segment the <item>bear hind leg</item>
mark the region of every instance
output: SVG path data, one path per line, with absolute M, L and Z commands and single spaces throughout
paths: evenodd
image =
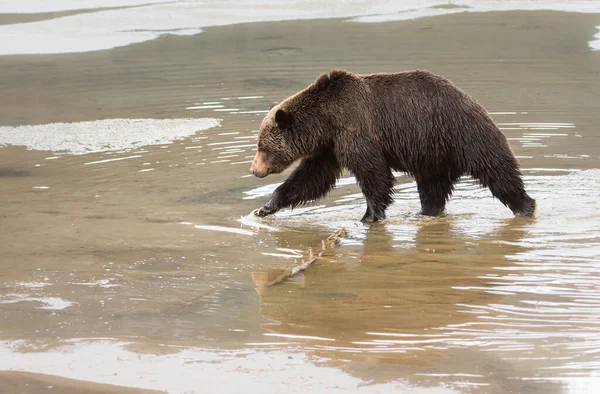
M 453 183 L 459 178 L 456 176 L 436 176 L 434 177 L 417 177 L 417 187 L 421 203 L 421 209 L 418 214 L 429 216 L 435 216 L 444 211 L 446 204 L 454 189 Z
M 536 205 L 536 201 L 527 194 L 523 186 L 520 177 L 518 183 L 508 187 L 501 182 L 491 182 L 488 186 L 493 195 L 512 211 L 514 215 L 532 218 L 535 216 Z
M 499 166 L 495 167 L 495 173 L 491 174 L 484 172 L 476 172 L 472 174 L 475 179 L 479 180 L 482 185 L 489 188 L 493 196 L 510 209 L 514 215 L 532 218 L 535 216 L 536 206 L 536 201 L 528 195 L 525 190 L 521 174 L 516 165 L 506 166 Z

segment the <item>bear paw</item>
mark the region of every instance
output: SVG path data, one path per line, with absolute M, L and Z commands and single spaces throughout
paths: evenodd
M 376 215 L 369 211 L 367 211 L 361 220 L 361 222 L 365 224 L 378 222 L 386 219 L 385 213 L 381 213 Z
M 263 207 L 256 210 L 254 212 L 255 215 L 260 217 L 264 217 L 274 213 L 278 210 L 272 207 L 264 206 Z

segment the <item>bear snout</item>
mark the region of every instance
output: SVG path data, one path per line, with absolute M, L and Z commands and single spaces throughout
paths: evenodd
M 271 169 L 266 162 L 264 158 L 264 154 L 261 152 L 257 152 L 251 166 L 250 171 L 251 174 L 259 178 L 263 178 L 271 173 Z

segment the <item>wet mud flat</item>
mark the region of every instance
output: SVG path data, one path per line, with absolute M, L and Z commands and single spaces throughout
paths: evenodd
M 49 375 L 35 374 L 20 372 L 0 372 L 0 379 L 2 386 L 0 389 L 0 393 L 6 394 L 25 393 L 58 393 L 83 394 L 155 394 L 160 392 L 151 390 L 144 390 L 122 387 L 71 380 Z
M 220 121 L 174 141 L 81 154 L 28 150 L 22 146 L 0 147 L 0 251 L 0 368 L 131 387 L 176 392 L 201 392 L 207 381 L 224 393 L 268 384 L 294 392 L 345 391 L 580 393 L 595 388 L 598 365 L 600 254 L 600 116 L 597 111 L 600 53 L 591 51 L 586 44 L 596 32 L 598 16 L 557 12 L 501 12 L 455 15 L 397 22 L 363 24 L 332 20 L 248 24 L 207 29 L 197 36 L 169 37 L 113 50 L 78 54 L 0 57 L 1 134 L 27 131 L 13 126 L 70 123 L 76 132 L 83 130 L 80 122 L 95 121 L 98 134 L 133 132 L 133 126 L 115 126 L 114 119 L 216 119 Z M 522 165 L 527 187 L 539 205 L 535 222 L 511 217 L 510 212 L 468 179 L 460 183 L 444 217 L 429 220 L 412 215 L 420 206 L 412 178 L 398 174 L 395 201 L 384 223 L 367 227 L 359 223 L 365 202 L 348 174 L 330 196 L 316 204 L 261 220 L 249 216 L 286 175 L 257 180 L 248 175 L 258 127 L 270 102 L 289 96 L 334 66 L 365 73 L 424 68 L 446 76 L 485 105 L 506 135 Z M 302 253 L 341 227 L 349 232 L 332 254 L 287 282 L 257 290 L 252 279 L 290 269 Z M 14 385 L 47 381 L 5 372 L 0 380 Z M 56 382 L 63 392 L 95 392 L 95 386 L 78 391 L 78 383 Z

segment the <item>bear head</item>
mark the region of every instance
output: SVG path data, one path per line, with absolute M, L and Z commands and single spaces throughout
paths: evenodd
M 280 173 L 290 166 L 293 162 L 297 160 L 299 153 L 291 140 L 291 134 L 289 129 L 292 123 L 292 115 L 289 109 L 284 108 L 282 104 L 275 102 L 271 104 L 269 112 L 262 122 L 259 132 L 256 154 L 251 166 L 250 172 L 254 175 L 261 178 L 271 174 L 276 174 Z
M 325 131 L 332 129 L 332 119 L 334 115 L 332 103 L 332 82 L 341 76 L 350 74 L 344 71 L 334 70 L 330 73 L 320 75 L 314 83 L 307 88 L 279 103 L 275 102 L 271 104 L 270 110 L 263 120 L 259 130 L 257 148 L 257 152 L 251 166 L 250 171 L 253 175 L 261 178 L 271 174 L 278 174 L 282 172 L 299 159 L 311 156 L 328 143 L 328 139 L 332 136 Z

